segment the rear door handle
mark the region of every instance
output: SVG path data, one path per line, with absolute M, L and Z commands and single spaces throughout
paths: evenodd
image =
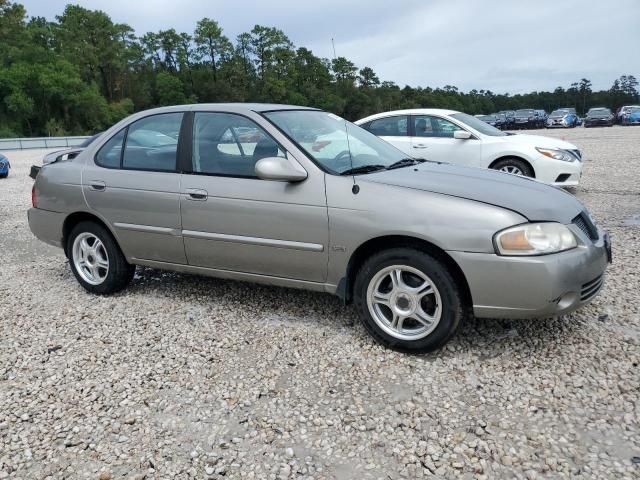
M 104 191 L 106 188 L 106 183 L 102 181 L 96 180 L 91 180 L 89 183 L 89 188 L 94 191 Z
M 423 144 L 416 144 L 418 145 L 413 145 L 413 148 L 416 149 L 424 149 L 428 148 L 428 146 Z
M 206 190 L 200 189 L 186 189 L 185 192 L 187 196 L 188 199 L 196 201 L 204 201 L 208 198 L 208 194 Z

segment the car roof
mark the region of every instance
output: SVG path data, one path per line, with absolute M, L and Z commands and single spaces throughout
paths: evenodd
M 309 110 L 316 111 L 320 109 L 310 107 L 280 104 L 260 103 L 199 103 L 197 104 L 192 104 L 180 105 L 161 107 L 141 112 L 146 114 L 153 113 L 159 113 L 189 110 L 224 110 L 232 112 L 248 111 L 259 112 L 263 112 L 285 110 Z
M 409 109 L 389 111 L 376 114 L 361 119 L 354 122 L 357 124 L 365 123 L 373 120 L 390 116 L 405 115 L 450 115 L 455 114 L 460 112 L 453 110 L 444 109 L 426 108 L 416 108 L 414 109 Z

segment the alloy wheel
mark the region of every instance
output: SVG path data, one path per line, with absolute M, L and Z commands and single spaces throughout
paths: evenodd
M 524 174 L 521 169 L 516 166 L 512 165 L 505 165 L 498 170 L 500 171 L 516 175 L 524 175 Z
M 367 291 L 367 303 L 370 314 L 378 326 L 389 335 L 401 340 L 416 340 L 426 337 L 437 327 L 442 315 L 442 306 L 441 297 L 438 289 L 432 280 L 420 270 L 404 265 L 393 265 L 380 270 L 370 281 Z
M 76 270 L 83 280 L 92 285 L 101 285 L 105 280 L 109 271 L 109 261 L 107 252 L 105 247 L 101 240 L 95 235 L 89 232 L 85 232 L 80 234 L 75 238 L 72 249 L 72 258 Z

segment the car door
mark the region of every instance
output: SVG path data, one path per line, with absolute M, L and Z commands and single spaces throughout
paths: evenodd
M 413 154 L 411 146 L 411 139 L 408 132 L 408 115 L 394 115 L 396 116 L 385 117 L 373 120 L 366 125 L 366 129 L 375 135 L 378 136 L 410 156 Z
M 481 140 L 472 135 L 470 139 L 454 139 L 454 131 L 465 130 L 456 124 L 444 118 L 432 115 L 412 115 L 410 122 L 411 145 L 414 157 L 468 166 L 480 166 L 481 152 Z
M 306 180 L 294 183 L 258 179 L 255 173 L 255 163 L 262 158 L 281 156 L 295 163 L 295 158 L 255 121 L 239 114 L 223 112 L 194 112 L 192 124 L 192 149 L 181 187 L 182 231 L 188 263 L 195 266 L 316 282 L 325 282 L 327 268 L 328 218 L 324 185 L 324 174 L 320 171 L 309 172 Z
M 88 206 L 108 223 L 114 232 L 125 255 L 134 258 L 185 264 L 186 260 L 180 229 L 180 177 L 176 169 L 178 143 L 183 111 L 153 115 L 137 120 L 114 135 L 100 147 L 94 158 L 87 161 L 82 174 L 83 190 Z

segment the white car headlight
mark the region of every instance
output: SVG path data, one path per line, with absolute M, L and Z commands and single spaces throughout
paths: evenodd
M 574 248 L 578 245 L 574 234 L 568 227 L 562 224 L 549 222 L 550 223 L 534 223 L 524 224 L 509 228 L 497 233 L 494 237 L 494 242 L 497 253 L 501 255 L 510 256 L 520 256 L 541 255 L 560 252 Z
M 552 149 L 546 148 L 536 147 L 536 150 L 543 155 L 553 159 L 559 160 L 567 162 L 572 162 L 576 160 L 571 154 L 564 150 L 558 149 Z

